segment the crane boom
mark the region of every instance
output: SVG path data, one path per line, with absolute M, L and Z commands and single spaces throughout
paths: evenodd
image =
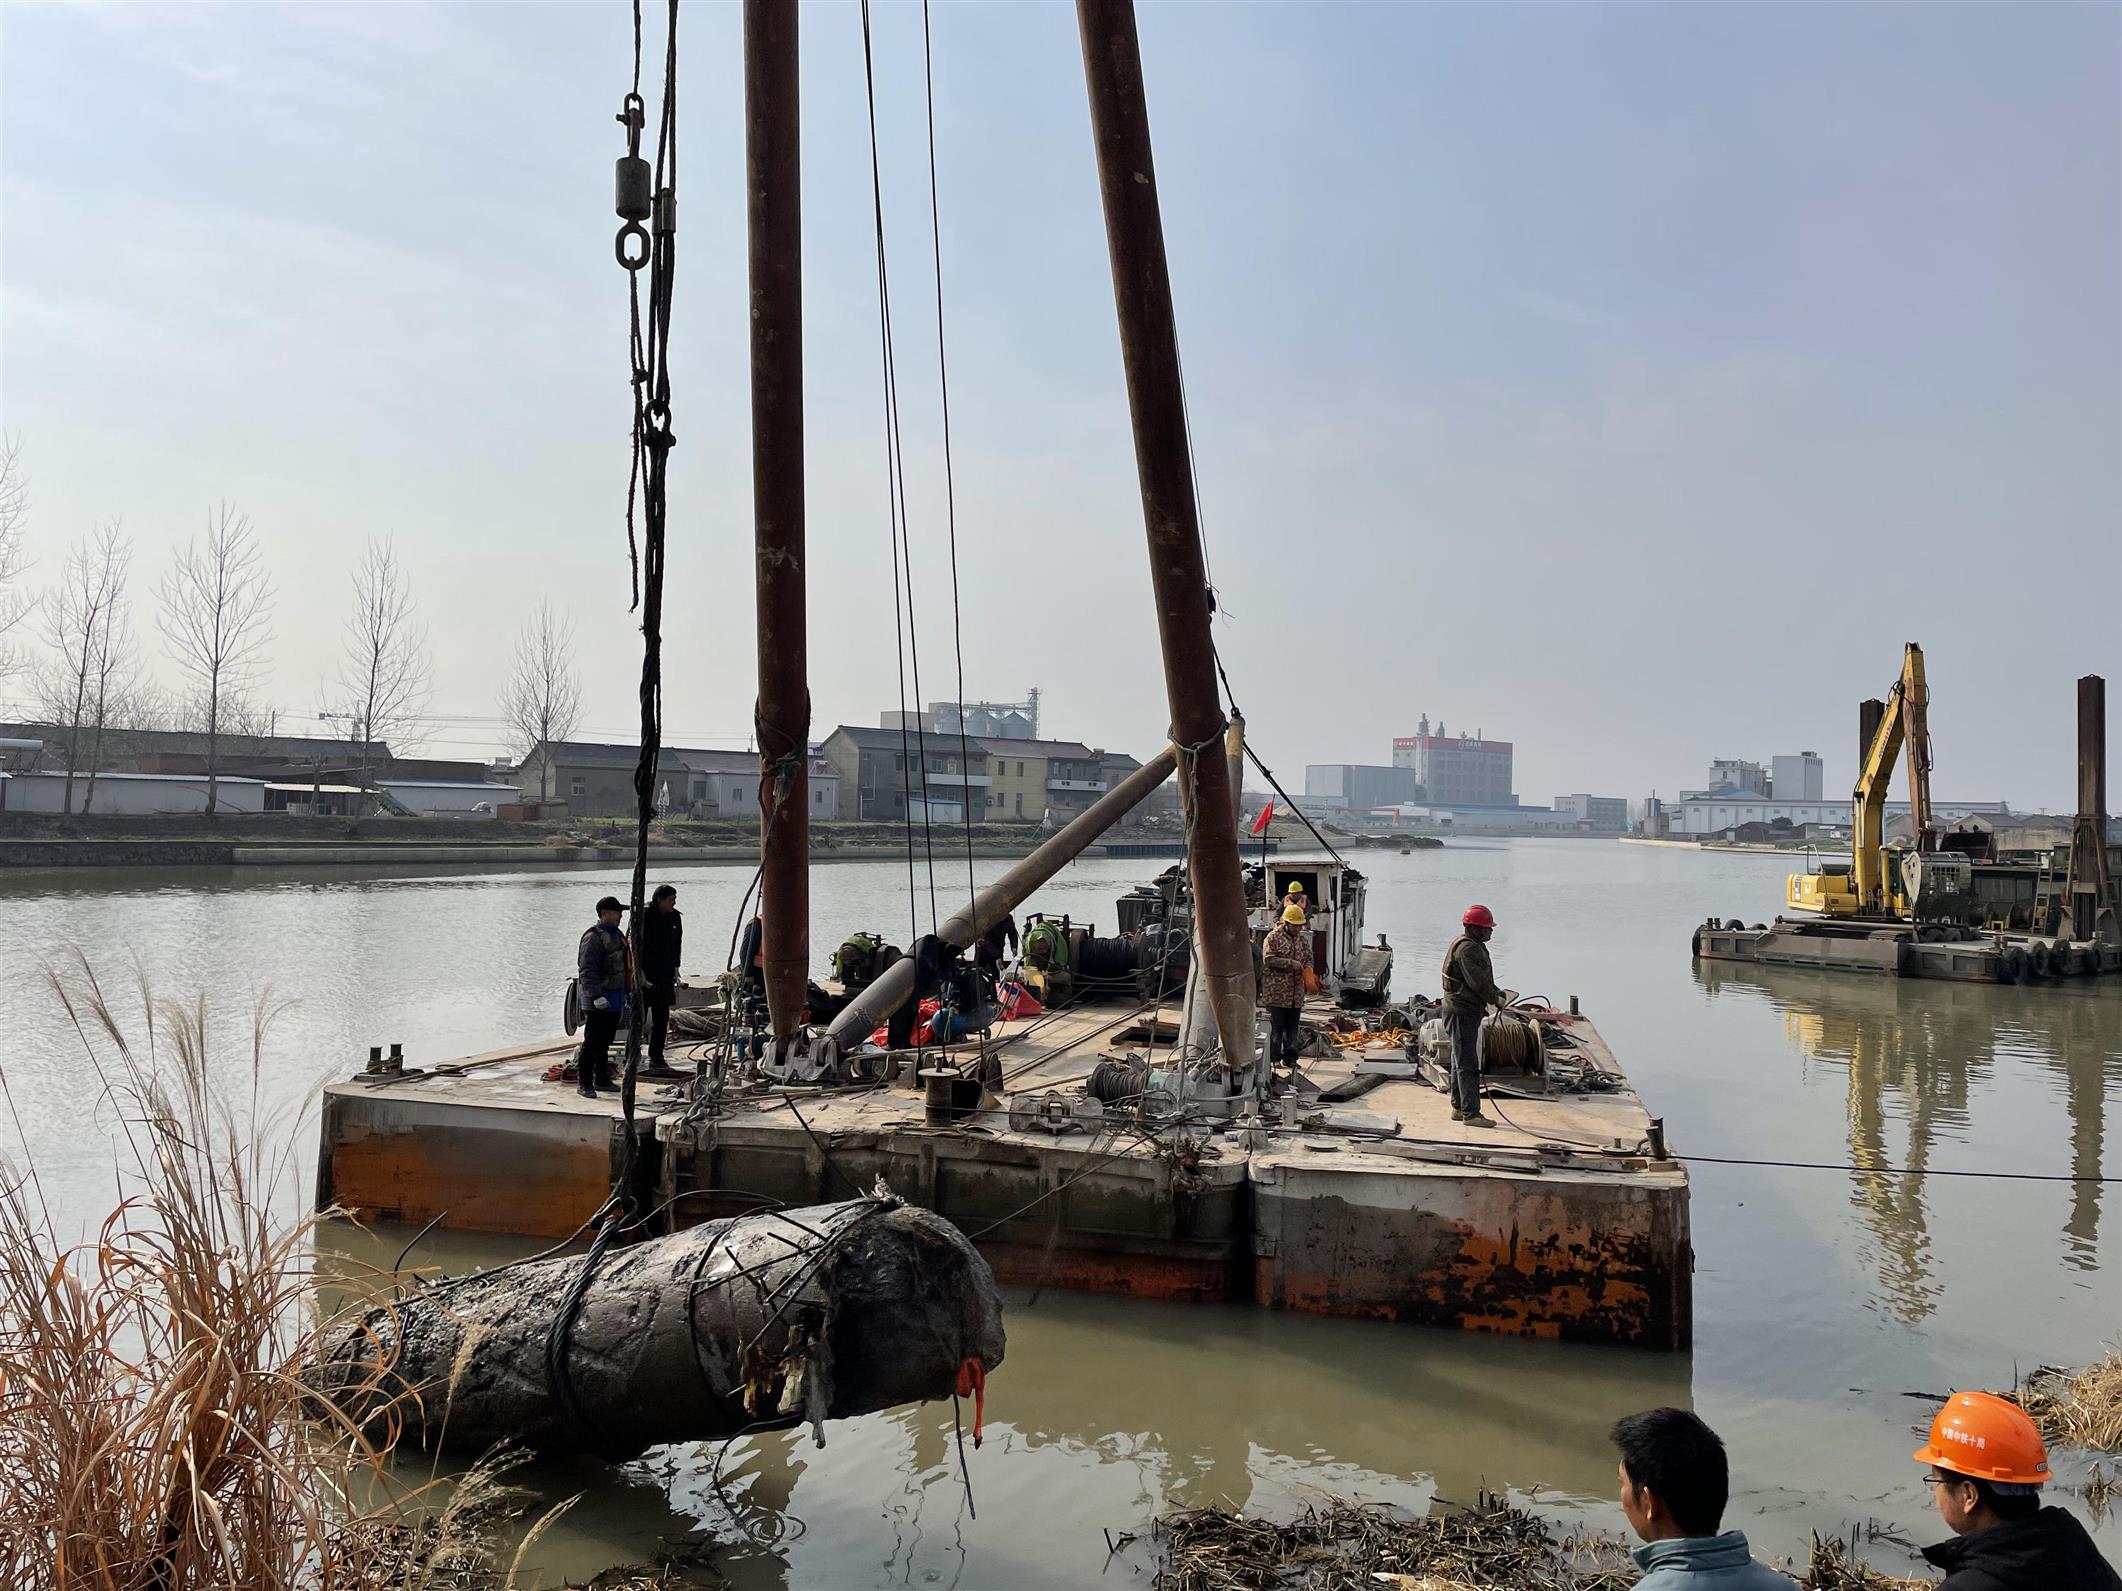
M 1931 756 L 1927 720 L 1928 690 L 1920 645 L 1911 641 L 1905 645 L 1902 670 L 1872 736 L 1853 793 L 1852 863 L 1861 913 L 1885 912 L 1899 889 L 1885 877 L 1883 864 L 1884 814 L 1897 756 L 1906 755 L 1912 824 L 1917 851 L 1928 853 L 1936 848 L 1929 787 Z

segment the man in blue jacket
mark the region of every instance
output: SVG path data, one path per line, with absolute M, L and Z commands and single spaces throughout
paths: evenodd
M 1645 1574 L 1635 1591 L 1792 1591 L 1792 1580 L 1754 1561 L 1743 1532 L 1719 1532 L 1729 1492 L 1728 1462 L 1722 1442 L 1700 1418 L 1688 1411 L 1663 1406 L 1629 1416 L 1615 1424 L 1610 1437 L 1619 1451 L 1620 1506 L 1643 1545 L 1631 1551 Z

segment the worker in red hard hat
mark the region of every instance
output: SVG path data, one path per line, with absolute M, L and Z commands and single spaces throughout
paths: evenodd
M 1932 1488 L 1937 1512 L 1954 1534 L 1953 1539 L 1924 1550 L 1924 1558 L 1947 1573 L 1938 1591 L 2039 1591 L 2070 1586 L 2075 1591 L 2122 1591 L 2122 1579 L 2106 1562 L 2082 1525 L 2064 1509 L 2040 1504 L 2040 1488 L 2052 1479 L 2043 1442 L 2031 1419 L 2015 1403 L 1990 1393 L 1962 1392 L 1950 1398 L 1933 1421 L 1928 1443 L 1913 1454 L 1915 1461 L 1928 1466 L 1924 1478 Z
M 1485 905 L 1474 904 L 1462 916 L 1462 934 L 1452 942 L 1445 957 L 1442 978 L 1446 1015 L 1452 1038 L 1452 1115 L 1455 1122 L 1484 1127 L 1493 1124 L 1481 1111 L 1480 1057 L 1479 1039 L 1482 1017 L 1492 1007 L 1500 1007 L 1505 1001 L 1496 984 L 1487 945 L 1495 925 L 1493 914 Z

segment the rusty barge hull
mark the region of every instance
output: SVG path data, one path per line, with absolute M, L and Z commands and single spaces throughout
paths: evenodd
M 1965 938 L 1926 938 L 1913 929 L 1888 923 L 1873 925 L 1778 917 L 1771 925 L 1752 928 L 1706 925 L 1694 931 L 1693 954 L 1699 960 L 1742 962 L 1770 966 L 1818 968 L 1906 978 L 1995 984 L 2044 983 L 2054 979 L 2122 973 L 2122 946 L 2021 933 L 1994 933 Z
M 931 1126 L 911 1081 L 863 1091 L 782 1091 L 726 1100 L 715 1113 L 690 1109 L 683 1087 L 643 1088 L 637 1112 L 636 1201 L 669 1230 L 777 1202 L 794 1207 L 867 1193 L 880 1177 L 898 1194 L 944 1216 L 971 1238 L 1004 1283 L 1193 1302 L 1225 1302 L 1514 1335 L 1685 1349 L 1691 1340 L 1691 1255 L 1685 1168 L 1642 1152 L 1650 1119 L 1589 1021 L 1571 1025 L 1574 1052 L 1604 1079 L 1596 1093 L 1505 1098 L 1488 1130 L 1452 1124 L 1446 1097 L 1416 1078 L 1391 1076 L 1345 1107 L 1303 1106 L 1302 1120 L 1274 1125 L 1204 1122 L 1184 1138 L 1123 1120 L 1057 1134 L 1013 1126 L 1007 1109 L 985 1109 L 960 1122 Z M 371 1219 L 555 1240 L 575 1235 L 604 1202 L 624 1138 L 615 1100 L 585 1100 L 539 1075 L 568 1048 L 553 1043 L 500 1051 L 416 1075 L 355 1079 L 326 1089 L 317 1204 Z M 1110 1006 L 1050 1013 L 1033 1036 L 1000 1029 L 995 1044 L 1014 1091 L 1067 1093 L 1100 1058 L 1125 1053 Z M 1325 1089 L 1351 1079 L 1358 1053 L 1308 1060 L 1305 1071 Z

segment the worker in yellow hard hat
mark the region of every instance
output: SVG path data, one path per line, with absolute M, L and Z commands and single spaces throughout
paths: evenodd
M 2029 1416 L 2010 1400 L 1981 1391 L 1954 1394 L 1934 1418 L 1928 1442 L 1912 1456 L 1925 1470 L 1938 1512 L 1954 1538 L 1924 1550 L 1924 1558 L 1947 1573 L 1938 1591 L 2044 1591 L 2068 1586 L 2077 1591 L 2122 1591 L 2122 1582 L 2078 1521 L 2062 1508 L 2041 1505 L 2040 1488 L 2052 1479 L 2042 1439 Z
M 1269 1053 L 1271 1063 L 1287 1062 L 1294 1068 L 1301 1045 L 1301 1009 L 1305 994 L 1304 974 L 1312 965 L 1310 935 L 1305 930 L 1305 912 L 1301 905 L 1285 904 L 1278 923 L 1266 937 L 1262 947 L 1261 1001 L 1270 1014 Z

